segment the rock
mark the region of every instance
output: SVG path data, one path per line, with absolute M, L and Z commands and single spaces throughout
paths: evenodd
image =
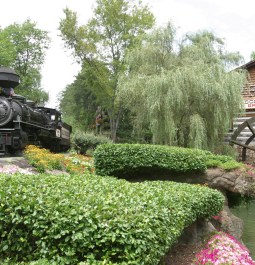
M 65 175 L 69 176 L 70 174 L 69 173 L 65 171 L 57 170 L 53 169 L 55 170 L 46 170 L 45 172 L 46 174 L 57 175 Z
M 209 182 L 213 182 L 214 179 L 220 177 L 224 174 L 224 170 L 223 170 L 219 168 L 209 168 L 211 169 L 207 169 L 204 178 L 205 176 L 205 180 Z
M 249 188 L 249 183 L 245 177 L 246 176 L 241 175 L 240 176 L 236 176 L 238 177 L 236 178 L 234 187 L 233 192 L 240 193 L 240 194 L 244 194 L 248 192 Z
M 202 250 L 205 242 L 205 239 L 212 234 L 215 230 L 214 226 L 208 221 L 204 219 L 200 219 L 190 226 L 184 230 L 182 235 L 174 245 L 170 249 L 166 255 L 162 258 L 159 264 L 172 265 L 185 265 L 192 264 L 196 254 L 201 250 Z
M 243 220 L 236 216 L 232 214 L 229 208 L 228 204 L 228 200 L 226 195 L 224 191 L 223 194 L 225 198 L 223 210 L 220 212 L 218 216 L 214 216 L 210 219 L 214 227 L 218 230 L 219 230 L 223 231 L 233 236 L 239 241 L 241 241 L 241 239 L 243 232 Z
M 228 208 L 228 210 L 224 209 L 223 214 L 223 219 L 225 214 L 226 218 L 226 219 L 224 223 L 225 227 L 225 232 L 226 230 L 229 234 L 234 236 L 237 240 L 241 241 L 241 239 L 243 232 L 243 220 L 232 214 Z M 223 229 L 224 231 L 224 226 Z
M 193 224 L 184 230 L 183 234 L 182 235 L 179 239 L 178 242 L 182 243 L 183 244 L 191 244 L 200 243 L 202 239 L 206 236 L 210 235 L 212 232 L 216 231 L 215 227 L 212 224 L 212 223 L 204 219 L 199 219 Z
M 233 236 L 238 240 L 241 241 L 241 239 L 243 231 L 243 220 L 237 217 L 230 212 L 229 207 L 225 205 L 223 210 L 220 214 L 220 216 L 221 230 Z
M 239 171 L 225 171 L 221 169 L 216 168 L 214 169 L 208 169 L 205 174 L 204 176 L 205 180 L 209 187 L 215 188 L 221 190 L 225 190 L 237 193 L 243 194 L 247 194 L 250 186 L 248 179 L 242 173 L 241 175 Z M 255 184 L 255 180 L 253 179 L 254 184 Z

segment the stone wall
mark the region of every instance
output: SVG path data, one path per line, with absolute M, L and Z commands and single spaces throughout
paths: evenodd
M 228 191 L 245 195 L 251 195 L 252 191 L 250 190 L 251 186 L 250 182 L 246 175 L 237 170 L 231 171 L 226 171 L 222 169 L 216 168 L 210 168 L 212 169 L 207 169 L 206 174 L 201 176 L 204 182 L 208 184 L 209 187 L 217 189 L 223 191 Z

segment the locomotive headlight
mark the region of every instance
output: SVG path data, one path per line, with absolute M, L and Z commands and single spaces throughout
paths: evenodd
M 4 119 L 2 118 L 6 117 L 8 109 L 8 107 L 5 103 L 4 105 L 4 102 L 0 102 L 0 119 Z
M 12 118 L 13 111 L 11 107 L 10 103 L 6 98 L 0 97 L 0 126 L 2 126 L 8 123 Z

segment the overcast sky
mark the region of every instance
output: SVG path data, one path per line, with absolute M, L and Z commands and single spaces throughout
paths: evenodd
M 170 19 L 178 29 L 179 34 L 183 34 L 205 29 L 212 31 L 219 37 L 225 39 L 226 47 L 228 51 L 238 51 L 245 57 L 245 62 L 249 62 L 251 52 L 255 50 L 255 35 L 254 31 L 255 5 L 254 0 L 245 0 L 243 1 L 233 0 L 143 0 L 143 2 L 148 4 L 156 18 L 158 25 L 165 25 Z M 79 66 L 74 63 L 72 57 L 65 50 L 57 29 L 59 24 L 60 18 L 63 18 L 63 9 L 68 6 L 72 11 L 76 11 L 79 17 L 80 24 L 85 24 L 92 15 L 92 7 L 96 0 L 9 0 L 2 0 L 1 4 L 0 27 L 3 28 L 15 22 L 22 23 L 28 18 L 37 23 L 38 28 L 48 31 L 52 40 L 51 47 L 47 52 L 46 60 L 42 70 L 42 87 L 50 94 L 50 100 L 47 106 L 53 108 L 57 106 L 57 95 L 61 91 L 69 84 L 73 82 L 75 76 L 79 70 Z

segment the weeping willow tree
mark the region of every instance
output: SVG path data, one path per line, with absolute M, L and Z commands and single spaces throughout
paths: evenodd
M 129 67 L 127 72 L 123 75 L 119 84 L 119 97 L 125 102 L 125 106 L 131 110 L 134 116 L 133 122 L 138 133 L 142 133 L 145 128 L 149 128 L 153 136 L 153 143 L 174 145 L 207 149 L 214 149 L 223 138 L 224 134 L 230 126 L 232 118 L 242 107 L 241 89 L 245 80 L 245 74 L 239 71 L 228 71 L 238 64 L 242 58 L 238 53 L 226 53 L 223 41 L 207 31 L 185 36 L 181 42 L 177 43 L 175 29 L 170 23 L 167 27 L 157 29 L 143 41 L 142 46 L 132 50 L 127 57 L 126 61 Z

